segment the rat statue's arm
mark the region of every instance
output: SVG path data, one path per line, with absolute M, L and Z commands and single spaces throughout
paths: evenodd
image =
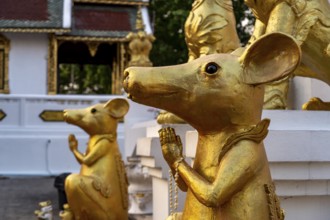
M 72 134 L 71 134 L 68 136 L 68 140 L 70 149 L 74 155 L 79 164 L 82 164 L 83 163 L 83 159 L 84 155 L 79 152 L 78 149 L 78 142 L 74 135 Z
M 78 151 L 78 142 L 75 137 L 74 135 L 70 134 L 68 138 L 69 140 L 69 145 L 70 149 L 73 153 L 79 164 L 84 164 L 88 166 L 89 166 L 95 163 L 99 158 L 103 156 L 106 150 L 106 144 L 107 140 L 101 140 L 95 144 L 97 144 L 97 146 L 95 146 L 85 155 Z
M 179 152 L 177 152 L 177 156 L 181 158 L 183 158 L 182 155 L 183 148 L 182 144 L 181 139 L 180 137 L 175 135 L 173 128 L 166 128 L 159 130 L 160 140 L 162 148 L 163 150 L 163 146 L 166 145 L 169 147 L 174 148 L 179 150 Z M 177 184 L 180 189 L 185 192 L 186 192 L 188 188 L 183 179 L 182 179 L 179 174 L 177 181 Z M 168 163 L 173 174 L 174 176 L 175 174 L 175 167 L 171 166 L 170 167 L 170 163 Z M 167 131 L 171 131 L 172 134 L 174 134 L 174 136 L 169 136 Z M 171 138 L 171 143 L 165 141 Z
M 160 133 L 163 154 L 165 159 L 171 168 L 173 169 L 177 168 L 179 175 L 194 194 L 199 201 L 209 207 L 217 207 L 232 197 L 234 193 L 238 192 L 253 175 L 259 167 L 263 166 L 263 164 L 259 162 L 258 158 L 255 153 L 255 148 L 258 148 L 257 144 L 252 141 L 246 141 L 244 140 L 239 142 L 227 153 L 227 157 L 223 158 L 220 166 L 213 182 L 207 180 L 193 169 L 183 160 L 182 153 L 176 142 L 176 136 L 173 129 L 163 129 Z

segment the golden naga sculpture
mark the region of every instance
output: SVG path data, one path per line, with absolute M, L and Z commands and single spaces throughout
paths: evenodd
M 263 84 L 286 77 L 299 65 L 301 52 L 300 48 L 293 38 L 281 33 L 274 33 L 258 38 L 240 57 L 236 53 L 207 55 L 182 65 L 163 67 L 131 67 L 125 70 L 123 85 L 130 99 L 139 103 L 167 110 L 179 116 L 193 126 L 198 132 L 198 143 L 193 169 L 183 158 L 180 139 L 176 135 L 173 129 L 167 128 L 160 130 L 160 137 L 163 155 L 173 172 L 177 171 L 179 176 L 177 180 L 178 185 L 183 191 L 187 191 L 185 206 L 182 215 L 175 215 L 178 219 L 189 220 L 211 219 L 224 220 L 272 220 L 283 219 L 283 214 L 280 209 L 278 200 L 274 190 L 266 154 L 262 141 L 267 136 L 269 119 L 261 120 L 264 92 Z
M 128 184 L 124 164 L 122 160 L 117 141 L 116 133 L 118 121 L 126 114 L 129 108 L 128 102 L 124 99 L 117 99 L 109 100 L 106 104 L 98 104 L 85 109 L 75 110 L 64 110 L 64 118 L 66 122 L 80 127 L 91 136 L 90 137 L 86 151 L 84 154 L 78 151 L 78 142 L 73 134 L 69 135 L 69 145 L 70 149 L 81 166 L 80 174 L 72 174 L 67 177 L 65 183 L 65 189 L 68 201 L 68 205 L 65 209 L 73 213 L 62 213 L 62 218 L 73 215 L 73 219 L 95 219 L 128 220 Z
M 240 46 L 240 42 L 236 30 L 236 23 L 233 11 L 232 0 L 195 0 L 192 5 L 192 9 L 185 23 L 185 38 L 189 51 L 189 61 L 193 60 L 201 56 L 217 53 L 225 53 L 232 52 Z
M 188 49 L 189 62 L 202 56 L 218 53 L 229 53 L 240 47 L 240 42 L 236 30 L 236 22 L 233 10 L 232 0 L 195 0 L 192 5 L 192 9 L 185 23 L 185 38 Z M 161 124 L 172 123 L 174 124 L 187 123 L 179 117 L 171 113 L 164 111 L 162 111 L 157 118 L 157 122 Z
M 292 35 L 298 42 L 301 47 L 303 55 L 301 64 L 295 73 L 295 75 L 315 78 L 324 81 L 330 85 L 330 7 L 328 0 L 245 0 L 245 2 L 252 10 L 257 20 L 256 20 L 254 32 L 251 38 L 251 42 L 265 34 L 273 32 L 283 32 Z M 286 108 L 286 97 L 288 81 L 286 81 L 286 86 L 280 85 L 284 88 L 280 88 L 273 92 L 271 88 L 270 90 L 271 94 L 267 96 L 271 97 L 277 96 L 279 105 L 269 104 L 267 108 Z M 275 86 L 275 90 L 279 87 Z
M 130 66 L 151 66 L 153 65 L 149 58 L 149 55 L 152 48 L 152 43 L 155 39 L 155 38 L 152 34 L 148 34 L 144 31 L 144 27 L 142 17 L 141 10 L 139 9 L 137 14 L 136 27 L 137 33 L 133 32 L 129 33 L 126 37 L 130 42 L 129 43 L 129 52 L 131 56 L 130 60 L 128 64 Z
M 330 111 L 330 104 L 329 102 L 325 102 L 320 99 L 321 98 L 313 97 L 306 103 L 302 106 L 303 111 L 304 110 L 308 110 L 319 111 L 321 110 Z

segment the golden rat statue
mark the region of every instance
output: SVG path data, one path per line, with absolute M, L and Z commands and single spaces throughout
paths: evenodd
M 293 38 L 281 33 L 273 33 L 264 36 L 255 41 L 240 57 L 236 53 L 207 55 L 182 65 L 163 67 L 132 67 L 125 70 L 123 85 L 130 99 L 139 103 L 167 110 L 182 118 L 194 127 L 198 132 L 198 143 L 193 168 L 183 159 L 180 139 L 176 135 L 173 129 L 167 128 L 160 130 L 160 139 L 164 158 L 172 170 L 178 172 L 178 186 L 187 193 L 185 205 L 182 215 L 176 215 L 172 219 L 195 220 L 205 219 L 230 220 L 274 220 L 283 219 L 283 215 L 275 192 L 263 143 L 268 131 L 269 119 L 261 120 L 264 92 L 263 84 L 286 77 L 299 65 L 301 53 L 300 48 Z
M 81 166 L 80 174 L 72 174 L 67 177 L 65 183 L 65 189 L 69 206 L 65 207 L 72 213 L 62 213 L 62 218 L 68 219 L 68 216 L 73 215 L 73 219 L 86 220 L 128 220 L 128 184 L 124 164 L 122 160 L 117 141 L 116 133 L 118 121 L 128 112 L 129 105 L 126 99 L 111 99 L 105 104 L 98 104 L 85 109 L 75 110 L 64 110 L 64 118 L 66 122 L 80 127 L 91 136 L 90 137 L 85 154 L 78 152 L 78 143 L 74 135 L 69 135 L 69 143 L 70 149 Z

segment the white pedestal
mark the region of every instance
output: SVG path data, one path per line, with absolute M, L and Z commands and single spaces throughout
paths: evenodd
M 146 126 L 145 129 L 146 136 L 137 139 L 137 149 L 136 153 L 141 159 L 141 164 L 146 167 L 147 167 L 149 175 L 152 177 L 153 190 L 153 219 L 165 219 L 169 216 L 170 212 L 170 207 L 169 203 L 170 199 L 169 194 L 169 182 L 168 180 L 169 176 L 168 172 L 169 168 L 167 164 L 162 155 L 160 143 L 158 134 L 158 130 L 165 126 L 160 125 L 155 122 L 157 121 L 148 121 L 150 122 L 141 123 L 137 124 L 134 128 L 144 126 Z M 187 145 L 186 144 L 185 136 L 186 132 L 194 129 L 190 126 L 185 124 L 186 125 L 169 125 L 175 129 L 177 134 L 181 136 L 183 146 Z M 185 194 L 179 190 L 179 196 L 178 207 L 177 211 L 182 211 L 184 203 L 185 198 Z

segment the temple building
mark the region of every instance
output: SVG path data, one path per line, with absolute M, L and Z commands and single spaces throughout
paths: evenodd
M 8 94 L 59 94 L 70 93 L 121 94 L 121 74 L 128 61 L 127 47 L 128 43 L 127 35 L 136 30 L 137 11 L 141 10 L 146 31 L 151 32 L 147 9 L 148 1 L 142 0 L 126 0 L 122 1 L 110 0 L 60 0 L 56 1 L 50 0 L 31 0 L 21 1 L 5 0 L 1 2 L 0 15 L 0 92 Z M 95 88 L 104 86 L 95 81 L 95 85 L 81 85 L 85 83 L 78 80 L 77 72 L 81 74 L 88 68 L 94 70 L 94 74 L 99 71 L 106 75 L 97 77 L 107 83 L 107 88 Z M 92 70 L 84 75 L 93 74 Z M 80 86 L 85 88 L 76 88 Z
M 147 66 L 152 64 L 144 55 L 137 55 L 134 51 L 140 47 L 138 35 L 146 36 L 152 39 L 148 10 L 149 0 L 26 0 L 22 1 L 14 0 L 2 0 L 0 5 L 0 148 L 2 152 L 0 159 L 0 173 L 4 175 L 9 174 L 31 174 L 35 175 L 78 170 L 79 166 L 69 154 L 67 142 L 67 134 L 77 132 L 84 140 L 88 137 L 84 132 L 63 122 L 63 109 L 72 108 L 82 108 L 120 96 L 125 97 L 122 87 L 122 74 L 124 69 L 130 65 L 143 65 L 135 58 L 142 57 Z M 118 130 L 118 138 L 123 156 L 130 156 L 134 150 L 134 144 L 125 149 L 124 136 L 124 127 L 136 121 L 147 119 L 153 119 L 154 113 L 149 111 L 146 107 L 132 103 L 130 112 L 125 119 L 125 123 L 120 124 Z M 148 46 L 147 52 L 151 51 L 151 42 L 143 43 Z M 17 156 L 21 159 L 15 160 L 11 159 Z

